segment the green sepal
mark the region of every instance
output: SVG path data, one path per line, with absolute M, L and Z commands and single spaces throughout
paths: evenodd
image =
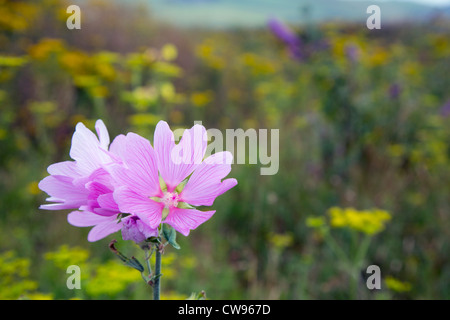
M 159 179 L 160 187 L 163 192 L 167 190 L 167 186 L 165 182 L 162 178 L 163 177 L 159 177 Z
M 159 237 L 151 237 L 146 240 L 147 242 L 160 244 L 161 242 L 161 238 Z
M 176 241 L 176 230 L 171 226 L 166 223 L 164 223 L 163 226 L 163 235 L 168 242 L 170 244 L 176 249 L 180 249 L 180 247 L 178 243 Z
M 170 212 L 169 208 L 165 207 L 164 207 L 162 211 L 162 220 L 164 221 L 166 217 L 167 217 Z
M 142 273 L 143 271 L 144 273 L 144 268 L 142 265 L 134 256 L 130 258 L 127 257 L 119 251 L 117 249 L 114 244 L 115 244 L 116 240 L 112 240 L 109 246 L 111 250 L 124 264 L 133 268 L 137 270 Z
M 134 268 L 142 273 L 143 271 L 144 273 L 144 268 L 142 264 L 133 256 L 125 263 L 125 264 L 129 266 Z
M 179 195 L 182 192 L 187 182 L 187 179 L 186 179 L 180 183 L 175 189 L 175 193 L 176 191 Z
M 179 202 L 177 207 L 183 209 L 195 209 L 194 207 L 185 202 Z

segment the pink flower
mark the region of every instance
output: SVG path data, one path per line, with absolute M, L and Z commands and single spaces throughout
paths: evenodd
M 133 215 L 129 215 L 122 219 L 123 226 L 122 227 L 122 234 L 123 240 L 132 240 L 136 243 L 140 243 L 151 237 L 158 237 L 158 229 L 153 229 L 148 226 L 141 221 L 137 216 Z
M 180 142 L 176 146 L 173 133 L 166 122 L 160 121 L 156 128 L 154 138 L 154 150 L 149 141 L 133 133 L 129 133 L 120 140 L 117 149 L 117 154 L 123 163 L 117 165 L 109 166 L 108 170 L 113 178 L 114 188 L 114 199 L 122 213 L 128 213 L 136 216 L 145 224 L 152 229 L 156 229 L 161 223 L 167 223 L 185 236 L 211 217 L 216 211 L 200 211 L 191 206 L 211 206 L 216 198 L 237 184 L 236 179 L 228 179 L 221 181 L 230 173 L 232 156 L 230 152 L 219 152 L 209 157 L 203 161 L 207 145 L 207 137 L 204 126 L 197 125 L 185 131 Z M 163 181 L 160 185 L 160 176 Z
M 120 229 L 122 224 L 117 221 L 119 210 L 113 198 L 113 188 L 110 175 L 104 168 L 115 162 L 113 154 L 117 142 L 113 141 L 108 151 L 110 141 L 108 132 L 102 120 L 98 120 L 95 126 L 98 137 L 81 123 L 77 124 L 72 140 L 70 155 L 74 161 L 65 161 L 48 166 L 49 175 L 39 183 L 39 188 L 51 196 L 46 200 L 54 203 L 39 206 L 41 209 L 50 210 L 73 209 L 82 210 L 71 212 L 68 216 L 68 222 L 75 226 L 94 226 L 88 236 L 88 241 L 96 241 Z
M 40 182 L 39 187 L 51 196 L 46 200 L 52 202 L 39 208 L 48 210 L 77 209 L 68 215 L 68 223 L 80 227 L 93 227 L 88 234 L 88 241 L 97 241 L 121 229 L 124 240 L 132 240 L 138 243 L 152 236 L 158 236 L 158 228 L 161 223 L 167 223 L 185 235 L 211 217 L 216 211 L 200 211 L 191 206 L 211 206 L 216 197 L 238 184 L 235 179 L 222 180 L 230 173 L 232 157 L 229 152 L 220 152 L 203 160 L 207 146 L 206 131 L 204 127 L 197 125 L 185 131 L 179 144 L 175 144 L 173 134 L 166 122 L 158 123 L 155 133 L 155 150 L 147 139 L 133 133 L 117 136 L 111 144 L 108 132 L 103 122 L 98 120 L 95 127 L 98 137 L 81 123 L 77 124 L 72 140 L 70 155 L 73 160 L 52 164 L 47 170 L 51 174 Z

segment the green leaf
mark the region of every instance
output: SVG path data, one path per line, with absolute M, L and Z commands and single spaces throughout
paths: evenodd
M 161 272 L 160 274 L 151 276 L 150 280 L 153 281 L 154 281 L 159 278 L 163 275 Z
M 163 234 L 166 240 L 176 249 L 180 249 L 180 247 L 178 243 L 176 241 L 176 232 L 174 228 L 169 225 L 165 223 L 163 225 Z
M 144 270 L 144 268 L 140 262 L 134 257 L 129 258 L 124 255 L 119 251 L 117 249 L 115 246 L 116 240 L 113 240 L 109 245 L 110 250 L 126 265 L 131 267 L 141 272 L 141 274 Z
M 134 268 L 142 273 L 143 271 L 144 273 L 144 268 L 142 264 L 133 256 L 125 264 L 129 266 Z

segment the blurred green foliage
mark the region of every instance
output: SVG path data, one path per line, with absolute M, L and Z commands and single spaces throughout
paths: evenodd
M 399 298 L 416 299 L 450 299 L 450 261 L 449 252 L 450 208 L 449 118 L 440 111 L 450 97 L 450 21 L 437 19 L 428 23 L 386 27 L 374 33 L 359 25 L 329 24 L 295 30 L 309 42 L 310 53 L 306 60 L 296 62 L 279 40 L 267 30 L 181 30 L 153 20 L 150 12 L 140 7 L 125 7 L 110 1 L 89 1 L 83 6 L 82 30 L 68 30 L 65 25 L 67 1 L 49 0 L 39 2 L 0 0 L 0 299 L 98 299 L 147 299 L 152 295 L 137 271 L 120 264 L 107 249 L 108 241 L 119 234 L 93 244 L 86 242 L 87 230 L 68 225 L 65 212 L 42 212 L 37 209 L 46 197 L 37 187 L 37 182 L 47 175 L 45 168 L 53 162 L 69 160 L 70 137 L 78 120 L 93 128 L 94 120 L 103 118 L 112 136 L 133 130 L 151 140 L 154 127 L 161 118 L 169 122 L 173 128 L 191 126 L 200 119 L 207 128 L 280 129 L 280 171 L 274 176 L 260 176 L 259 165 L 234 165 L 230 175 L 239 181 L 239 185 L 215 201 L 215 216 L 186 238 L 178 237 L 182 251 L 168 250 L 163 257 L 162 298 L 186 299 L 193 292 L 205 291 L 209 299 L 344 299 L 352 297 L 371 299 Z M 321 228 L 330 225 L 334 240 L 349 258 L 358 254 L 358 237 L 368 236 L 367 246 L 356 267 L 340 260 Z M 365 288 L 365 268 L 372 264 L 380 265 L 384 282 L 381 291 L 371 292 Z M 66 267 L 79 264 L 82 274 L 82 290 L 68 290 Z M 139 257 L 139 247 L 122 241 L 122 252 Z M 379 208 L 383 214 L 373 214 L 370 208 Z

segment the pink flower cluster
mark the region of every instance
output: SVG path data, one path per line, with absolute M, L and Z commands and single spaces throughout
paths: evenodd
M 51 210 L 76 209 L 68 215 L 68 223 L 80 227 L 93 227 L 88 234 L 88 241 L 97 241 L 121 229 L 123 240 L 132 240 L 138 243 L 152 236 L 158 236 L 158 228 L 162 223 L 166 223 L 185 236 L 211 217 L 216 211 L 199 211 L 193 206 L 211 206 L 216 198 L 237 184 L 236 179 L 224 179 L 231 170 L 232 155 L 228 152 L 219 152 L 204 159 L 207 145 L 207 136 L 205 128 L 199 124 L 185 131 L 179 143 L 175 144 L 174 135 L 166 122 L 160 120 L 155 130 L 153 147 L 148 140 L 134 133 L 117 136 L 111 144 L 107 129 L 102 120 L 97 120 L 95 127 L 98 137 L 81 123 L 77 124 L 70 151 L 70 157 L 75 161 L 66 161 L 53 164 L 48 167 L 49 175 L 39 183 L 39 188 L 51 196 L 46 200 L 53 203 L 41 205 L 41 209 Z

